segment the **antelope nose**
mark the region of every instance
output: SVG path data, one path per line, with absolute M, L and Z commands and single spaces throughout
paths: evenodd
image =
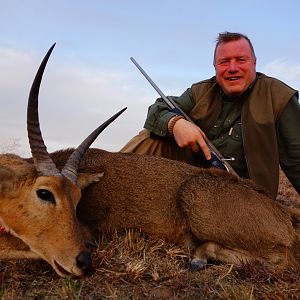
M 90 253 L 86 251 L 82 251 L 76 258 L 77 265 L 85 274 L 91 271 L 92 267 L 92 261 Z

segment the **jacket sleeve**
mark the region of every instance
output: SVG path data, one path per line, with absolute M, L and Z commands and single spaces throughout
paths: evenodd
M 148 112 L 146 120 L 144 126 L 147 129 L 151 132 L 159 136 L 163 137 L 168 134 L 168 130 L 167 126 L 169 119 L 176 115 L 177 113 L 172 111 L 164 101 L 162 98 L 158 98 L 153 105 L 148 108 Z M 173 99 L 183 111 L 188 115 L 195 104 L 190 87 L 179 97 L 172 96 Z
M 283 171 L 294 187 L 300 196 L 300 133 L 300 106 L 296 95 L 291 98 L 291 99 L 281 114 L 278 122 L 277 129 L 279 152 L 279 158 L 281 167 Z

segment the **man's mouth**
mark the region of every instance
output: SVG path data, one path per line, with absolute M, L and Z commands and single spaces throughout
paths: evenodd
M 226 79 L 230 81 L 235 81 L 240 79 L 242 77 L 227 77 Z

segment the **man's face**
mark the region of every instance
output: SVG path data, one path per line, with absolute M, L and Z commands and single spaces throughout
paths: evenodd
M 215 59 L 214 64 L 216 72 L 216 78 L 218 82 L 222 88 L 225 94 L 229 96 L 238 96 L 242 94 L 249 86 L 255 78 L 256 74 L 256 60 L 252 52 L 249 44 L 247 40 L 243 38 L 239 39 L 239 40 L 222 43 L 217 47 L 215 55 Z

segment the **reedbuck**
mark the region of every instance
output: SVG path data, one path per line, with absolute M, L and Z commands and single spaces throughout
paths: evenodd
M 0 259 L 11 258 L 43 258 L 52 266 L 59 275 L 64 276 L 69 275 L 82 276 L 91 269 L 91 257 L 85 245 L 84 237 L 76 215 L 76 208 L 81 196 L 81 189 L 94 182 L 98 181 L 103 174 L 99 172 L 81 174 L 77 173 L 78 165 L 83 154 L 104 128 L 118 116 L 124 109 L 104 123 L 91 133 L 73 153 L 63 167 L 61 173 L 56 167 L 46 150 L 39 127 L 38 108 L 38 94 L 43 72 L 54 45 L 49 50 L 40 67 L 33 82 L 28 101 L 27 118 L 27 126 L 29 141 L 33 158 L 33 164 L 13 154 L 0 154 L 0 222 L 1 226 L 0 243 Z
M 196 270 L 203 267 L 209 259 L 239 265 L 246 262 L 259 261 L 279 271 L 289 268 L 300 271 L 300 210 L 296 208 L 285 206 L 274 201 L 259 187 L 249 180 L 243 180 L 224 171 L 213 169 L 201 169 L 187 164 L 153 156 L 146 156 L 130 153 L 113 153 L 98 149 L 88 149 L 81 161 L 79 172 L 103 172 L 104 176 L 99 181 L 82 191 L 82 197 L 77 207 L 77 215 L 81 223 L 86 225 L 96 239 L 100 233 L 112 233 L 116 230 L 120 231 L 129 228 L 141 229 L 144 233 L 164 239 L 173 243 L 185 245 L 190 251 L 192 256 L 191 269 Z M 53 153 L 51 157 L 59 168 L 63 166 L 71 153 L 70 149 Z
M 11 205 L 10 209 L 16 223 L 22 216 L 25 221 L 19 227 L 15 226 L 13 233 L 22 239 L 21 231 L 31 234 L 27 228 L 34 227 L 38 232 L 29 239 L 22 240 L 34 251 L 46 259 L 45 251 L 51 246 L 49 253 L 56 252 L 55 260 L 47 259 L 60 275 L 64 275 L 57 263 L 70 273 L 77 274 L 82 273 L 73 261 L 80 253 L 85 252 L 80 231 L 96 239 L 103 233 L 111 233 L 129 228 L 141 229 L 144 233 L 161 238 L 171 242 L 185 245 L 192 254 L 191 269 L 198 269 L 204 266 L 209 258 L 223 262 L 237 264 L 258 260 L 273 268 L 283 270 L 287 268 L 300 270 L 300 210 L 280 204 L 274 201 L 259 187 L 249 180 L 240 179 L 224 171 L 209 169 L 202 169 L 183 163 L 156 157 L 135 154 L 113 153 L 98 149 L 87 149 L 79 164 L 78 174 L 83 173 L 93 178 L 93 173 L 99 181 L 86 187 L 82 192 L 81 199 L 79 190 L 74 197 L 76 186 L 62 176 L 51 176 L 51 190 L 54 197 L 64 197 L 53 202 L 48 195 L 45 201 L 37 200 L 29 205 L 19 203 Z M 68 160 L 72 153 L 71 149 L 51 153 L 51 158 L 59 170 L 64 170 Z M 51 220 L 49 227 L 35 228 L 37 222 L 42 223 L 40 215 L 46 208 L 50 212 L 46 218 Z M 76 215 L 84 229 L 80 230 L 76 222 L 74 208 L 78 202 Z M 72 191 L 74 199 L 64 196 Z M 54 177 L 58 183 L 59 188 L 53 185 Z M 32 216 L 30 210 L 40 212 Z M 72 265 L 74 269 L 66 266 L 63 262 Z M 48 185 L 38 187 L 44 191 Z M 41 181 L 48 179 L 42 176 Z M 37 247 L 44 251 L 36 251 Z M 96 175 L 103 173 L 103 177 Z M 8 204 L 4 206 L 6 212 Z M 12 179 L 8 179 L 9 185 Z

